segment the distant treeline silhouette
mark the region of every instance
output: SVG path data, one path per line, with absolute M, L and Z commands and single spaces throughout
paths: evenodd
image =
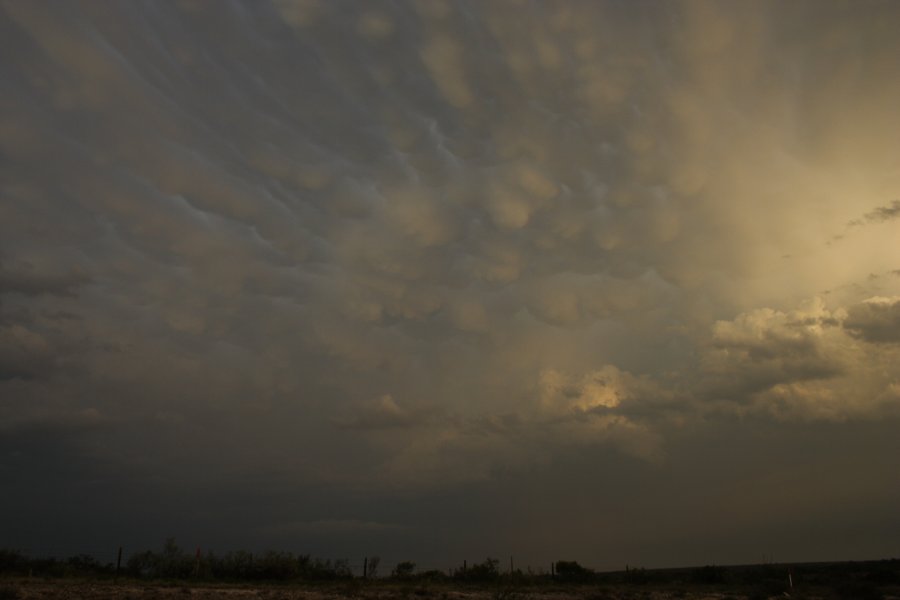
M 882 589 L 900 590 L 900 560 L 894 559 L 877 561 L 729 566 L 709 565 L 695 568 L 653 569 L 627 567 L 621 571 L 597 572 L 574 561 L 556 561 L 550 565 L 550 572 L 513 569 L 511 560 L 508 569 L 501 569 L 500 560 L 490 558 L 472 564 L 465 561 L 457 568 L 446 570 L 418 570 L 415 561 L 398 562 L 389 573 L 378 577 L 380 561 L 377 557 L 368 557 L 356 576 L 348 560 L 326 560 L 289 552 L 269 551 L 258 553 L 239 551 L 217 554 L 213 552 L 189 552 L 181 549 L 171 537 L 159 551 L 146 550 L 132 554 L 126 559 L 120 555 L 116 563 L 103 563 L 86 554 L 64 558 L 35 558 L 14 550 L 0 550 L 0 577 L 87 577 L 113 579 L 119 577 L 150 580 L 245 582 L 337 582 L 363 578 L 385 582 L 434 583 L 519 586 L 570 584 L 577 585 L 666 585 L 738 587 L 753 590 L 751 597 L 778 595 L 796 586 L 808 588 L 827 588 L 836 592 L 839 598 L 872 599 L 883 597 Z

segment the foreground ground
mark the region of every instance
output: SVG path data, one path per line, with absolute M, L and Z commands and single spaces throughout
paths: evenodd
M 794 598 L 827 600 L 855 598 L 859 600 L 900 600 L 900 593 L 895 590 L 867 590 L 859 595 L 842 593 L 829 589 L 795 589 L 793 593 L 748 589 L 738 590 L 703 588 L 699 586 L 657 588 L 642 586 L 573 586 L 556 589 L 495 587 L 457 589 L 444 585 L 367 586 L 352 582 L 331 586 L 260 586 L 194 585 L 129 582 L 19 579 L 0 581 L 0 600 L 32 600 L 55 599 L 78 600 L 137 600 L 194 598 L 201 600 L 223 599 L 318 600 L 413 600 L 433 598 L 440 600 L 728 600 L 761 600 L 767 598 Z

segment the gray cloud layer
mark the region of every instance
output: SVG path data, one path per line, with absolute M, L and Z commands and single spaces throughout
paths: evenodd
M 557 540 L 539 528 L 530 540 L 510 520 L 483 534 L 503 493 L 534 497 L 517 518 L 563 510 L 610 534 L 639 560 L 741 561 L 740 537 L 776 515 L 801 509 L 763 500 L 758 514 L 737 505 L 741 484 L 776 490 L 751 458 L 768 435 L 787 450 L 797 427 L 814 448 L 809 468 L 848 475 L 861 463 L 857 498 L 822 509 L 822 519 L 844 523 L 861 506 L 888 507 L 900 490 L 874 486 L 897 444 L 877 431 L 881 418 L 895 422 L 900 394 L 900 284 L 896 251 L 898 85 L 897 6 L 880 3 L 684 3 L 310 2 L 3 3 L 0 24 L 0 411 L 5 471 L 23 476 L 10 505 L 23 506 L 49 486 L 92 494 L 85 481 L 99 481 L 113 498 L 167 498 L 127 535 L 146 537 L 165 527 L 224 543 L 280 543 L 292 534 L 324 552 L 345 552 L 350 539 L 443 561 L 460 552 L 507 552 L 515 544 L 539 560 L 570 547 L 618 567 L 616 549 L 591 546 L 577 526 Z M 731 545 L 706 528 L 686 555 L 677 550 L 680 528 L 701 513 L 685 483 L 719 495 L 737 538 Z M 614 491 L 583 481 L 598 474 L 635 497 L 682 498 L 646 506 L 669 525 L 628 546 L 628 528 L 592 511 L 592 502 L 644 531 Z M 727 444 L 717 430 L 740 432 L 747 445 L 730 447 L 734 476 L 700 484 L 709 444 Z M 448 509 L 442 549 L 416 541 L 435 532 L 438 509 Z M 832 455 L 832 438 L 852 444 L 870 434 L 884 443 Z M 852 556 L 885 553 L 887 533 L 848 551 Z M 836 245 L 826 243 L 849 222 L 866 225 Z M 44 480 L 26 477 L 37 465 L 51 465 Z M 819 547 L 795 543 L 797 559 Z M 847 556 L 837 541 L 822 551 Z M 178 509 L 176 489 L 190 499 Z

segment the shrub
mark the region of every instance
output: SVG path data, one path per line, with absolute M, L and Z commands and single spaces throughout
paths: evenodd
M 651 576 L 644 567 L 638 567 L 636 568 L 630 568 L 626 570 L 624 577 L 625 582 L 632 584 L 645 584 L 650 582 Z
M 14 572 L 19 573 L 27 571 L 27 559 L 18 552 L 13 550 L 0 549 L 0 573 L 10 573 Z
M 571 581 L 587 581 L 592 577 L 593 571 L 580 565 L 577 561 L 556 561 L 555 566 L 556 576 L 562 580 Z
M 11 585 L 4 585 L 0 587 L 0 600 L 17 600 L 22 597 L 18 587 Z
M 708 565 L 701 568 L 694 570 L 692 574 L 692 578 L 694 582 L 708 584 L 722 583 L 725 579 L 725 568 L 712 565 Z
M 392 577 L 396 579 L 410 579 L 415 571 L 416 563 L 409 561 L 402 561 L 396 565 L 392 572 Z
M 432 569 L 416 574 L 415 578 L 419 580 L 430 581 L 444 581 L 448 579 L 448 575 L 444 572 L 436 569 Z
M 884 597 L 881 591 L 873 583 L 864 581 L 847 581 L 836 586 L 835 590 L 838 596 L 842 600 L 882 600 Z
M 461 569 L 456 572 L 456 578 L 468 581 L 484 582 L 489 581 L 493 581 L 499 578 L 499 560 L 491 558 L 487 558 L 484 562 L 474 564 L 470 567 L 466 569 Z

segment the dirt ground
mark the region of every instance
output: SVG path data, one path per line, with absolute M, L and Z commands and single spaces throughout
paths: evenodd
M 53 599 L 76 600 L 143 600 L 190 599 L 205 600 L 220 599 L 319 600 L 600 600 L 748 600 L 746 595 L 720 592 L 683 590 L 615 589 L 589 586 L 557 591 L 547 590 L 519 590 L 502 588 L 478 590 L 455 590 L 443 587 L 372 588 L 350 585 L 325 588 L 307 588 L 292 586 L 194 586 L 113 582 L 21 580 L 0 582 L 0 600 L 36 600 Z
M 39 600 L 52 599 L 75 600 L 153 600 L 182 599 L 211 600 L 215 599 L 322 600 L 606 600 L 759 600 L 766 595 L 684 588 L 660 589 L 627 587 L 582 586 L 559 590 L 499 588 L 460 590 L 440 586 L 368 587 L 354 584 L 326 587 L 280 586 L 276 585 L 255 587 L 250 586 L 158 584 L 148 583 L 25 579 L 0 581 L 0 600 Z M 817 593 L 811 590 L 789 594 L 777 594 L 769 598 L 801 598 L 805 600 L 832 600 L 835 596 L 827 592 Z M 900 600 L 898 596 L 886 593 L 883 600 Z

